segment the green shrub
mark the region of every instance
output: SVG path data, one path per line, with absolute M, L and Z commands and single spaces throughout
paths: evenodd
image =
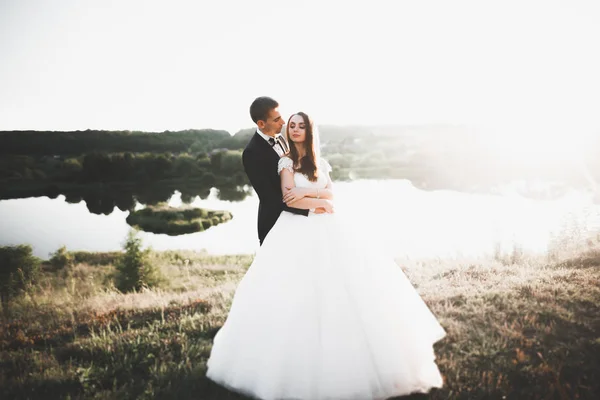
M 68 253 L 73 256 L 73 261 L 75 264 L 80 263 L 85 263 L 91 265 L 114 265 L 118 260 L 121 256 L 121 253 L 116 251 L 112 252 L 96 252 L 78 251 Z
M 57 250 L 53 253 L 50 254 L 51 257 L 49 261 L 52 266 L 56 269 L 62 269 L 70 265 L 73 265 L 74 258 L 72 254 L 67 251 L 66 246 L 62 246 Z
M 7 313 L 9 309 L 9 301 L 20 292 L 27 290 L 33 286 L 39 274 L 40 268 L 40 260 L 32 254 L 32 247 L 29 245 L 19 245 L 17 246 L 10 246 L 0 247 L 0 300 L 2 304 L 3 311 Z
M 116 287 L 123 292 L 137 291 L 144 287 L 150 287 L 159 286 L 164 280 L 157 267 L 149 261 L 149 249 L 143 250 L 141 249 L 142 242 L 135 230 L 130 230 L 124 246 L 125 253 L 121 257 L 116 266 L 117 271 L 116 282 Z

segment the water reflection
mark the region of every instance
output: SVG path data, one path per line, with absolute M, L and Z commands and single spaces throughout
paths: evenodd
M 101 215 L 110 215 L 115 207 L 122 211 L 134 211 L 137 204 L 152 205 L 168 201 L 176 190 L 180 193 L 182 202 L 188 204 L 193 202 L 196 198 L 207 199 L 211 193 L 211 186 L 204 186 L 200 184 L 148 184 L 144 185 L 105 185 L 73 187 L 61 189 L 54 185 L 41 188 L 26 197 L 47 197 L 54 200 L 61 195 L 65 195 L 65 202 L 72 204 L 77 204 L 83 201 L 90 213 Z M 250 187 L 230 184 L 215 187 L 218 199 L 225 201 L 242 201 L 253 192 Z
M 503 194 L 471 194 L 452 191 L 424 191 L 403 180 L 365 181 L 335 182 L 337 210 L 339 214 L 351 219 L 356 229 L 365 233 L 365 240 L 378 240 L 396 257 L 448 257 L 466 255 L 473 256 L 493 254 L 499 246 L 508 253 L 515 244 L 529 252 L 546 252 L 554 239 L 563 235 L 581 235 L 600 230 L 600 208 L 589 193 L 573 191 L 553 200 L 529 199 L 507 189 Z M 253 253 L 258 247 L 256 228 L 258 198 L 249 187 L 219 188 L 186 187 L 176 191 L 173 187 L 149 185 L 135 190 L 103 189 L 81 193 L 71 192 L 52 199 L 46 196 L 0 201 L 0 245 L 28 243 L 33 246 L 35 254 L 43 258 L 64 244 L 71 250 L 112 251 L 120 249 L 129 229 L 126 219 L 130 211 L 163 200 L 174 207 L 187 202 L 198 207 L 231 211 L 233 220 L 201 232 L 174 237 L 146 232 L 141 233 L 144 244 L 158 250 L 173 249 L 205 250 L 215 254 Z M 290 237 L 290 244 L 302 239 Z

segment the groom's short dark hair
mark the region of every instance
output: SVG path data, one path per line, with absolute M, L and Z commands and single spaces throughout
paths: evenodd
M 269 111 L 279 106 L 278 102 L 271 98 L 266 96 L 262 96 L 256 98 L 252 103 L 250 107 L 250 113 L 252 120 L 256 123 L 260 120 L 267 122 Z

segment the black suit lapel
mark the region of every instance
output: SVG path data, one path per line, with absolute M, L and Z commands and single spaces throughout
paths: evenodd
M 265 140 L 256 132 L 253 138 L 253 142 L 254 141 L 257 148 L 266 155 L 270 158 L 277 161 L 279 160 L 279 156 L 269 143 Z

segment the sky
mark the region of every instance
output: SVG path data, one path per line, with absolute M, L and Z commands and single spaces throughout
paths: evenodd
M 57 0 L 0 0 L 0 130 L 81 130 L 90 129 L 155 131 L 210 128 L 235 131 L 253 126 L 247 109 L 255 96 L 268 95 L 279 101 L 284 117 L 302 109 L 321 124 L 353 125 L 406 124 L 460 124 L 500 126 L 542 126 L 559 131 L 572 126 L 599 134 L 600 99 L 600 2 L 592 0 L 413 1 L 320 1 L 255 0 L 249 1 Z

